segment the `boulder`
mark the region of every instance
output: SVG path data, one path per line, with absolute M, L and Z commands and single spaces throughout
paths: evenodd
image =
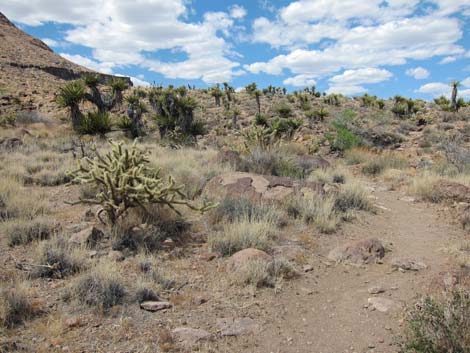
M 240 172 L 229 172 L 215 177 L 209 181 L 205 188 L 205 194 L 208 196 L 218 198 L 230 197 L 235 198 L 246 198 L 254 201 L 265 200 L 275 200 L 280 201 L 284 199 L 295 192 L 306 193 L 311 192 L 320 193 L 324 193 L 323 188 L 324 184 L 319 182 L 299 181 L 284 177 L 271 176 Z
M 268 262 L 272 261 L 272 257 L 268 254 L 263 251 L 253 248 L 249 248 L 237 252 L 231 256 L 228 260 L 227 265 L 227 269 L 229 272 L 233 271 L 237 271 L 241 269 L 248 263 L 251 261 L 264 261 Z
M 73 234 L 69 239 L 69 243 L 77 245 L 86 245 L 87 247 L 94 248 L 104 237 L 104 232 L 99 229 L 95 227 L 90 227 Z
M 242 318 L 223 318 L 217 319 L 217 325 L 219 329 L 221 336 L 237 336 L 250 334 L 254 334 L 259 331 L 259 326 L 253 319 L 246 317 Z
M 179 327 L 174 329 L 171 333 L 174 341 L 180 344 L 186 348 L 190 348 L 200 342 L 213 340 L 213 335 L 205 330 L 192 328 L 188 327 Z
M 284 244 L 286 245 L 281 245 L 275 246 L 272 248 L 274 256 L 284 258 L 290 261 L 298 261 L 303 258 L 306 254 L 307 252 L 305 248 L 303 246 L 295 244 Z
M 409 271 L 417 271 L 428 268 L 426 267 L 428 266 L 424 263 L 410 258 L 395 258 L 391 260 L 391 264 L 392 268 L 396 270 Z
M 358 264 L 365 264 L 373 262 L 383 258 L 385 254 L 385 249 L 381 242 L 377 239 L 373 238 L 351 242 L 341 246 L 336 247 L 335 249 L 331 250 L 328 256 L 329 259 L 338 262 L 348 262 Z
M 140 304 L 140 307 L 144 310 L 154 312 L 171 308 L 172 306 L 173 305 L 169 302 L 163 301 L 145 301 Z
M 436 184 L 437 193 L 444 199 L 459 202 L 470 202 L 470 187 L 464 185 L 459 183 L 448 181 L 442 180 Z

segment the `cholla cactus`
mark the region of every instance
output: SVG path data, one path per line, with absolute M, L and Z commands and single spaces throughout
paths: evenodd
M 73 203 L 96 204 L 102 206 L 98 212 L 98 218 L 103 222 L 101 215 L 104 211 L 111 224 L 115 224 L 120 217 L 130 208 L 139 207 L 147 212 L 146 205 L 153 204 L 159 204 L 166 205 L 178 213 L 174 206 L 183 205 L 197 211 L 204 212 L 216 206 L 214 204 L 206 203 L 199 207 L 192 205 L 183 192 L 184 185 L 176 185 L 175 180 L 169 175 L 167 182 L 161 178 L 159 169 L 155 169 L 148 166 L 148 155 L 137 147 L 136 142 L 129 148 L 120 143 L 110 141 L 111 151 L 103 156 L 94 149 L 95 156 L 93 159 L 86 157 L 80 160 L 78 168 L 67 173 L 71 178 L 71 183 L 86 184 L 96 184 L 100 190 L 94 199 L 81 199 Z

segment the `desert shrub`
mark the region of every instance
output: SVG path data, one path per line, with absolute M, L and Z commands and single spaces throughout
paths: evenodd
M 141 303 L 147 301 L 155 301 L 159 300 L 159 296 L 155 292 L 150 286 L 148 283 L 147 283 L 142 282 L 138 284 L 134 294 L 134 300 L 139 303 Z
M 269 126 L 268 122 L 268 118 L 265 115 L 261 114 L 256 114 L 254 122 L 255 125 L 267 127 Z
M 167 273 L 162 270 L 157 268 L 149 272 L 149 276 L 151 280 L 157 284 L 161 290 L 170 290 L 176 287 L 176 280 L 174 279 Z
M 237 282 L 244 285 L 252 285 L 256 287 L 274 287 L 279 280 L 292 278 L 297 274 L 291 263 L 283 258 L 274 258 L 272 261 L 268 262 L 260 260 L 254 260 L 248 261 L 237 275 Z
M 17 285 L 12 288 L 0 288 L 0 327 L 11 328 L 20 324 L 36 315 L 38 311 L 28 297 L 27 288 L 23 285 Z
M 0 126 L 3 127 L 11 126 L 15 126 L 16 122 L 16 117 L 14 114 L 10 113 L 11 114 L 6 114 L 0 115 Z
M 289 118 L 292 114 L 292 108 L 290 105 L 283 103 L 275 107 L 275 111 L 278 113 L 281 118 L 285 118 L 285 119 Z
M 103 158 L 95 148 L 96 157 L 92 159 L 86 157 L 81 160 L 78 169 L 68 172 L 73 182 L 80 184 L 95 184 L 101 191 L 92 199 L 79 199 L 76 203 L 93 204 L 101 204 L 101 210 L 98 214 L 105 212 L 109 220 L 113 225 L 129 209 L 138 207 L 146 211 L 146 206 L 154 204 L 165 205 L 178 212 L 175 208 L 176 205 L 183 205 L 195 210 L 204 212 L 213 207 L 213 204 L 205 204 L 200 207 L 193 206 L 182 191 L 184 185 L 177 185 L 171 175 L 166 183 L 162 178 L 160 169 L 150 167 L 148 155 L 137 147 L 136 142 L 130 147 L 124 146 L 122 142 L 116 143 L 110 141 L 111 149 Z
M 302 167 L 297 159 L 292 157 L 287 156 L 275 148 L 269 149 L 253 148 L 247 156 L 243 156 L 242 163 L 239 167 L 240 171 L 252 172 L 258 174 L 281 176 L 285 176 L 298 179 L 303 178 L 305 173 Z
M 361 185 L 357 183 L 351 183 L 343 186 L 341 190 L 335 197 L 334 208 L 338 211 L 344 213 L 350 210 L 360 210 L 369 211 L 373 209 L 373 207 L 368 197 L 367 192 L 363 189 Z
M 422 200 L 431 202 L 436 203 L 440 202 L 442 200 L 443 196 L 436 187 L 436 185 L 440 178 L 436 176 L 430 174 L 426 174 L 418 177 L 413 178 L 409 186 L 408 191 L 409 193 L 418 197 Z
M 28 192 L 15 180 L 5 178 L 0 184 L 0 220 L 6 220 L 16 218 L 20 218 L 26 220 L 31 220 L 46 213 L 47 209 L 46 204 L 44 201 L 44 194 L 36 192 Z
M 83 134 L 98 135 L 96 134 L 103 135 L 111 130 L 111 120 L 109 112 L 89 112 L 82 118 L 79 131 Z
M 336 126 L 336 133 L 333 137 L 332 135 L 326 137 L 330 140 L 330 147 L 332 151 L 344 152 L 355 147 L 359 146 L 361 142 L 360 138 L 345 126 Z
M 402 169 L 407 165 L 406 160 L 395 155 L 391 153 L 385 153 L 372 157 L 370 161 L 366 163 L 362 170 L 363 173 L 371 175 L 378 175 L 387 169 L 391 168 L 396 169 Z
M 26 244 L 36 240 L 43 240 L 49 238 L 57 228 L 57 225 L 44 217 L 41 217 L 30 220 L 21 219 L 10 221 L 4 224 L 2 228 L 7 237 L 8 245 L 11 246 Z
M 262 250 L 267 250 L 270 246 L 272 240 L 276 234 L 276 228 L 273 220 L 266 216 L 264 219 L 255 220 L 251 220 L 247 217 L 232 223 L 225 224 L 221 233 L 213 233 L 208 236 L 208 244 L 211 251 L 218 252 L 225 256 L 229 256 L 238 251 L 248 248 L 256 248 Z
M 33 110 L 34 111 L 19 111 L 16 115 L 15 119 L 15 123 L 25 125 L 39 123 L 49 123 L 52 121 L 51 120 L 37 111 Z
M 340 216 L 335 208 L 335 201 L 334 197 L 323 197 L 317 194 L 308 194 L 304 196 L 296 195 L 290 198 L 286 203 L 287 213 L 294 218 L 301 218 L 306 224 L 314 224 L 319 231 L 325 233 L 331 233 L 336 230 L 340 222 Z
M 302 125 L 301 120 L 294 119 L 290 118 L 277 118 L 272 120 L 270 125 L 270 129 L 279 139 L 283 136 L 288 139 L 291 139 L 296 130 Z
M 34 277 L 61 278 L 78 273 L 86 267 L 84 254 L 82 250 L 77 248 L 72 249 L 66 239 L 58 237 L 41 244 L 38 249 L 35 258 L 35 262 L 37 265 L 30 274 Z
M 309 175 L 308 180 L 311 181 L 315 181 L 328 184 L 334 183 L 341 184 L 345 183 L 349 177 L 347 171 L 342 169 L 332 168 L 326 169 L 319 169 L 315 170 Z
M 447 293 L 445 299 L 439 300 L 429 296 L 426 296 L 409 311 L 406 320 L 407 328 L 405 342 L 403 347 L 405 352 L 427 353 L 441 353 L 445 352 L 464 353 L 468 352 L 470 345 L 470 291 L 463 289 L 454 289 L 451 293 Z
M 113 267 L 105 264 L 99 264 L 88 272 L 81 275 L 76 281 L 73 286 L 73 294 L 79 302 L 99 309 L 105 312 L 109 310 L 113 306 L 122 304 L 126 296 L 126 289 L 121 277 Z
M 208 218 L 212 224 L 217 224 L 223 222 L 232 223 L 245 218 L 251 221 L 253 220 L 262 219 L 268 212 L 272 212 L 272 206 L 263 204 L 257 203 L 245 198 L 236 198 L 226 197 L 220 202 L 218 207 L 212 210 L 208 214 Z

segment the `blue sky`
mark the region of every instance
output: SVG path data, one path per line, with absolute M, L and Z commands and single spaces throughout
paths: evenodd
M 55 51 L 70 60 L 101 72 L 132 76 L 137 84 L 158 83 L 179 85 L 189 83 L 203 88 L 218 82 L 228 81 L 236 88 L 256 81 L 261 88 L 270 85 L 285 86 L 292 90 L 315 84 L 319 90 L 354 95 L 366 93 L 387 97 L 397 94 L 428 99 L 450 92 L 449 83 L 456 79 L 462 81 L 461 96 L 470 100 L 470 0 L 297 0 L 237 0 L 90 0 L 75 1 L 31 0 L 2 0 L 0 10 L 26 32 L 44 40 Z

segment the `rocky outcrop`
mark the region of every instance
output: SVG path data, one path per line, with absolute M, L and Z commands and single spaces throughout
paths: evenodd
M 209 181 L 205 189 L 205 194 L 212 198 L 222 198 L 226 197 L 239 198 L 247 198 L 255 201 L 266 200 L 275 200 L 279 201 L 284 199 L 295 192 L 299 192 L 303 194 L 308 193 L 317 193 L 321 194 L 325 192 L 323 188 L 324 184 L 319 182 L 299 181 L 284 177 L 271 176 L 240 172 L 230 172 L 215 177 Z
M 372 263 L 383 258 L 385 254 L 385 249 L 380 240 L 373 238 L 363 240 L 351 242 L 333 249 L 328 255 L 328 259 L 338 262 L 346 262 L 358 264 L 365 264 Z
M 459 183 L 448 181 L 443 180 L 438 182 L 436 186 L 436 191 L 442 199 L 454 201 L 459 202 L 470 202 L 470 187 Z

